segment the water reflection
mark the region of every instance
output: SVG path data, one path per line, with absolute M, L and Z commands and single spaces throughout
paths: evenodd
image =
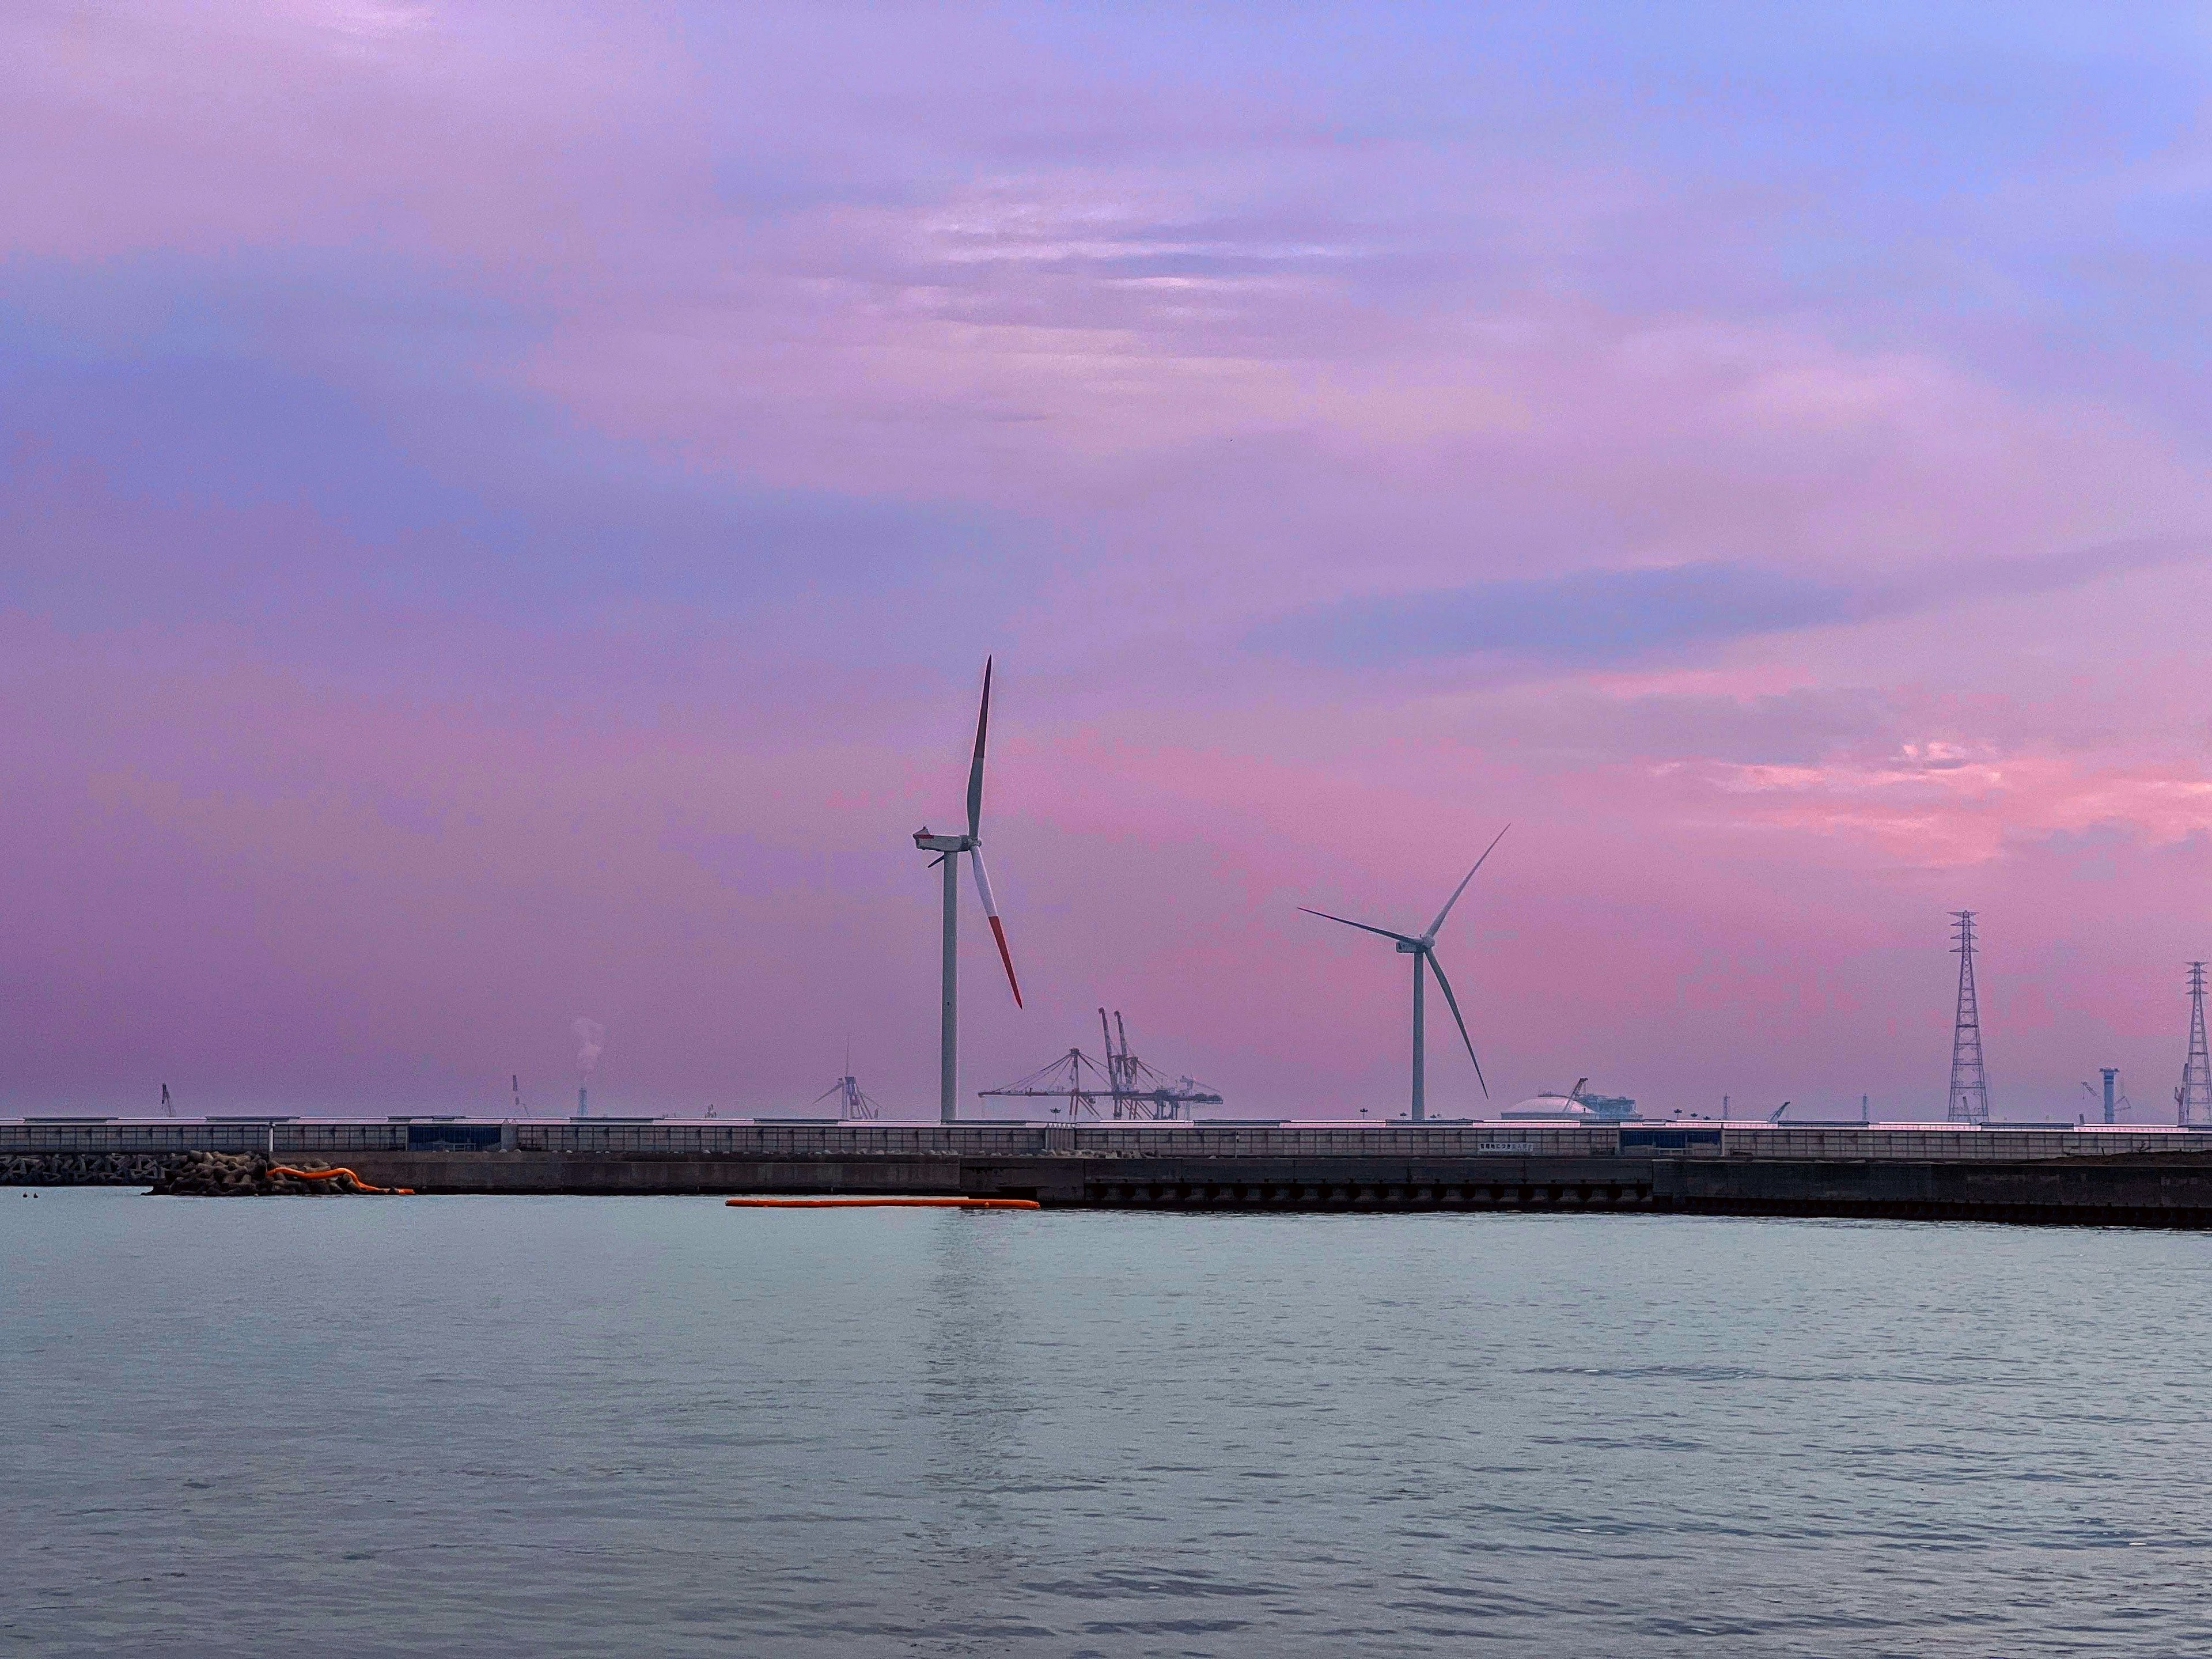
M 437 1200 L 398 1206 L 174 1202 L 82 1190 L 0 1210 L 0 1389 L 14 1419 L 0 1455 L 1 1632 L 32 1650 L 170 1651 L 212 1630 L 239 1651 L 334 1646 L 483 1653 L 1459 1654 L 1499 1644 L 1536 1656 L 2212 1651 L 2194 1584 L 2212 1529 L 2196 1489 L 2212 1437 L 2185 1353 L 2205 1343 L 2208 1242 L 2184 1235 L 1655 1218 L 737 1212 L 690 1201 Z

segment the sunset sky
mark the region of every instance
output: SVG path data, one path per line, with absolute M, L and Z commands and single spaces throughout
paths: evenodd
M 574 1098 L 579 1018 L 605 1027 L 593 1103 L 605 1111 L 794 1111 L 853 1064 L 893 1114 L 934 1113 L 937 884 L 911 833 L 956 827 L 983 657 L 998 659 L 988 844 L 1029 1007 L 1012 1009 L 976 908 L 965 913 L 966 1087 L 1001 1083 L 1096 1036 L 1098 1004 L 1124 1010 L 1140 1054 L 1221 1088 L 1235 1111 L 1333 1117 L 1403 1109 L 1408 966 L 1383 943 L 1297 914 L 1300 904 L 1417 927 L 1510 820 L 1440 943 L 1499 1104 L 1584 1076 L 1645 1106 L 1942 1116 L 1954 988 L 1947 910 L 1977 910 L 1994 1115 L 2073 1116 L 2098 1066 L 2119 1065 L 2140 1121 L 2172 1121 L 2191 957 L 2212 957 L 2212 21 L 2184 5 L 798 5 L 16 3 L 0 20 L 0 1110 L 149 1111 L 167 1080 L 185 1110 L 495 1111 L 514 1073 L 541 1113 Z M 1431 1000 L 1431 1110 L 1481 1103 Z

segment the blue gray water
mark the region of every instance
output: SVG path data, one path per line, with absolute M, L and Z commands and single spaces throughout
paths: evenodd
M 1644 1218 L 1376 1217 L 728 1211 L 714 1200 L 192 1200 L 106 1191 L 0 1192 L 0 1650 L 50 1652 L 609 1653 L 1139 1655 L 2193 1655 L 2211 1652 L 2212 1238 L 2164 1233 Z

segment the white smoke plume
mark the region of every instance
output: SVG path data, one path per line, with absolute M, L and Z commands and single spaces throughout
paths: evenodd
M 603 1051 L 605 1030 L 603 1024 L 579 1015 L 573 1022 L 572 1030 L 580 1045 L 576 1063 L 580 1077 L 587 1078 L 591 1075 Z

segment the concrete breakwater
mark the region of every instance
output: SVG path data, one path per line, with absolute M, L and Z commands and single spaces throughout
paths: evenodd
M 161 1181 L 177 1155 L 117 1152 L 40 1152 L 16 1153 L 0 1158 L 0 1186 L 144 1186 Z
M 370 1185 L 455 1194 L 969 1195 L 1034 1200 L 1045 1206 L 1127 1209 L 1387 1211 L 1479 1209 L 1850 1216 L 2212 1227 L 2212 1134 L 2142 1129 L 1631 1125 L 1035 1126 L 890 1123 L 623 1123 L 591 1122 L 343 1122 L 0 1125 L 0 1155 L 13 1170 L 27 1160 L 73 1160 L 74 1178 L 144 1179 L 144 1158 L 163 1171 L 183 1154 L 222 1152 L 261 1163 L 345 1164 Z
M 951 1194 L 1034 1200 L 1046 1206 L 1159 1210 L 1376 1211 L 1457 1210 L 1798 1215 L 2212 1227 L 2212 1152 L 2186 1152 L 2076 1160 L 1740 1160 L 1722 1162 L 1616 1154 L 1578 1157 L 1170 1157 L 889 1158 L 859 1156 L 774 1158 L 467 1152 L 364 1155 L 356 1163 L 369 1180 L 453 1193 Z

